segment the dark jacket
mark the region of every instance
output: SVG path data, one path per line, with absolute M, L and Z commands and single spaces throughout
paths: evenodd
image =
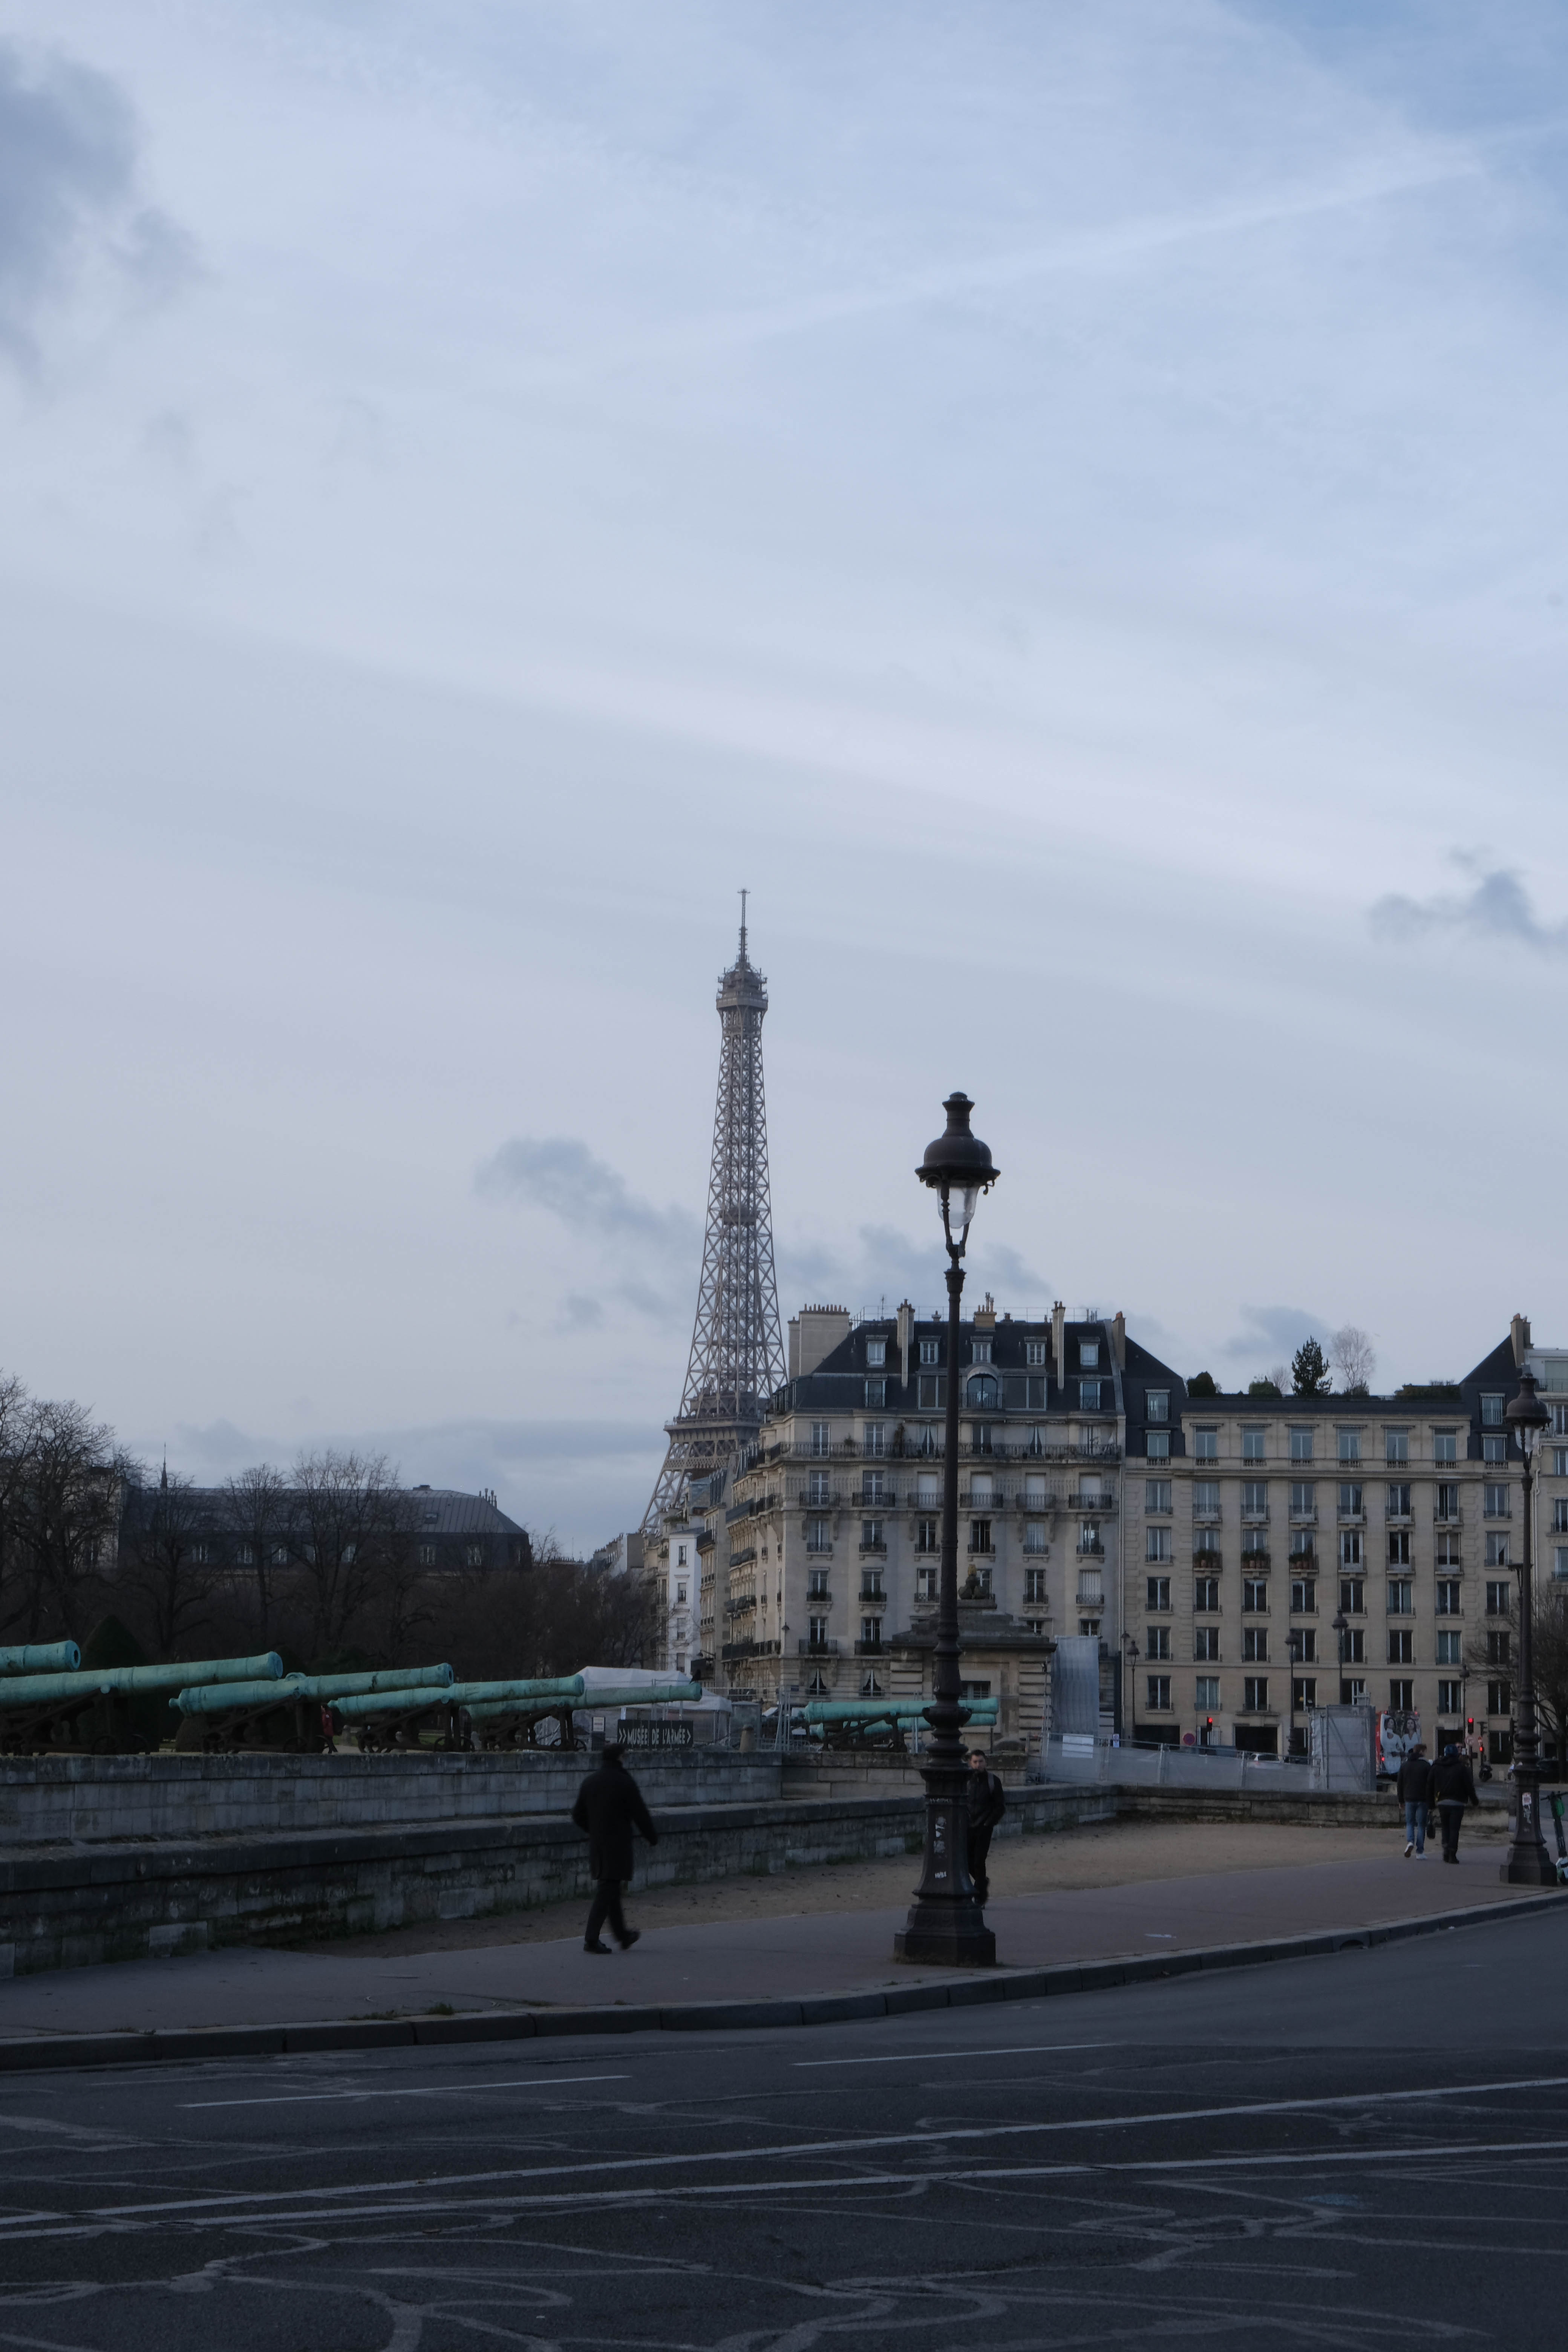
M 1003 1818 L 1006 1808 L 1005 1790 L 999 1778 L 986 1768 L 976 1770 L 971 1768 L 968 1779 L 968 1818 L 971 1833 L 994 1830 Z
M 1468 1760 L 1462 1755 L 1450 1759 L 1439 1759 L 1432 1771 L 1432 1801 L 1438 1802 L 1477 1804 L 1479 1801 Z
M 572 1813 L 573 1822 L 588 1835 L 591 1870 L 595 1880 L 628 1881 L 634 1871 L 633 1828 L 652 1846 L 658 1843 L 658 1836 L 636 1781 L 618 1760 L 607 1760 L 584 1781 Z
M 1396 1783 L 1398 1799 L 1404 1802 L 1429 1803 L 1432 1800 L 1433 1766 L 1426 1757 L 1411 1754 L 1405 1757 L 1401 1763 Z

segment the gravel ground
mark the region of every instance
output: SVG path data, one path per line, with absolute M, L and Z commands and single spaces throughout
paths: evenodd
M 1219 1873 L 1387 1857 L 1394 1830 L 1126 1822 L 1001 1842 L 991 1855 L 991 1892 L 999 1896 L 1111 1886 Z M 635 1887 L 627 1899 L 627 1920 L 640 1927 L 884 1908 L 911 1894 L 919 1874 L 916 1856 L 848 1863 L 689 1886 Z M 556 1940 L 578 1933 L 586 1905 L 581 1900 L 489 1918 L 431 1923 L 362 1938 L 289 1944 L 287 1948 L 333 1955 L 426 1953 Z M 1473 1842 L 1479 1824 L 1472 1814 L 1465 1837 Z

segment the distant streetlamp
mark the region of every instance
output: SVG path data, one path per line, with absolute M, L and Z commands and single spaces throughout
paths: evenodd
M 1342 1607 L 1337 1610 L 1331 1624 L 1337 1637 L 1338 1660 L 1340 1675 L 1341 1703 L 1345 1704 L 1345 1638 L 1348 1628 L 1348 1621 Z
M 1141 1652 L 1135 1638 L 1129 1633 L 1122 1635 L 1122 1647 L 1125 1658 L 1125 1672 L 1121 1683 L 1127 1696 L 1124 1700 L 1122 1735 L 1127 1743 L 1131 1746 L 1135 1719 L 1136 1666 Z
M 1303 1639 L 1301 1630 L 1292 1628 L 1288 1632 L 1286 1639 L 1289 1665 L 1289 1706 L 1287 1758 L 1295 1753 L 1296 1665 L 1301 1661 Z
M 927 1149 L 917 1176 L 938 1195 L 949 1262 L 946 1276 L 949 1302 L 942 1525 L 932 1706 L 924 1712 L 932 1735 L 922 1776 L 927 1793 L 923 1874 L 904 1928 L 895 1936 L 895 1956 L 911 1961 L 994 1966 L 996 1948 L 967 1870 L 968 1775 L 960 1732 L 962 1721 L 957 1588 L 960 1302 L 969 1228 L 980 1198 L 999 1176 L 987 1146 L 969 1130 L 973 1103 L 960 1091 L 945 1101 L 946 1129 Z
M 1505 1423 L 1518 1442 L 1523 1459 L 1523 1536 L 1520 1571 L 1519 1685 L 1516 1706 L 1510 1845 L 1499 1875 L 1509 1884 L 1555 1885 L 1556 1873 L 1542 1836 L 1540 1820 L 1540 1761 L 1532 1652 L 1532 1539 L 1531 1502 L 1534 1455 L 1551 1415 L 1536 1395 L 1536 1380 L 1527 1369 L 1521 1372 L 1519 1393 L 1505 1407 Z

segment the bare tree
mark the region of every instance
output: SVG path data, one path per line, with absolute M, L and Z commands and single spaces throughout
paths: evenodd
M 24 1383 L 14 1376 L 0 1376 L 0 1634 L 19 1628 L 26 1611 L 26 1580 L 23 1574 L 24 1554 L 20 1548 L 19 1508 L 27 1471 L 30 1400 Z
M 300 1454 L 293 1471 L 290 1548 L 312 1595 L 312 1648 L 319 1660 L 341 1648 L 350 1628 L 374 1593 L 384 1570 L 399 1512 L 400 1489 L 386 1457 L 328 1449 L 318 1454 Z
M 253 1581 L 257 1598 L 259 1647 L 264 1651 L 270 1647 L 274 1578 L 289 1559 L 289 1530 L 291 1495 L 287 1478 L 270 1465 L 257 1465 L 225 1481 L 223 1488 L 223 1531 L 230 1572 L 239 1580 Z
M 218 1579 L 218 1547 L 208 1504 L 190 1479 L 169 1475 L 165 1466 L 156 1486 L 132 1486 L 128 1490 L 121 1533 L 119 1582 L 134 1601 L 159 1661 L 174 1656 L 195 1625 L 206 1616 Z
M 14 1518 L 25 1582 L 20 1609 L 27 1641 L 37 1640 L 47 1617 L 67 1636 L 79 1639 L 88 1591 L 109 1569 L 123 1488 L 136 1467 L 119 1449 L 110 1428 L 92 1422 L 86 1409 L 75 1403 L 37 1401 L 27 1406 L 24 1441 L 26 1462 L 17 1486 Z
M 1363 1396 L 1368 1394 L 1376 1362 L 1375 1352 L 1369 1335 L 1359 1327 L 1348 1323 L 1333 1334 L 1330 1345 L 1330 1360 L 1340 1375 L 1343 1392 L 1348 1395 Z

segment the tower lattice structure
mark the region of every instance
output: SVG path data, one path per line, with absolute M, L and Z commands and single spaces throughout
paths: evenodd
M 774 1265 L 761 1031 L 768 1005 L 765 977 L 749 961 L 743 894 L 738 960 L 721 977 L 716 1002 L 721 1026 L 721 1045 L 701 1274 L 689 1364 L 679 1413 L 666 1424 L 669 1445 L 643 1523 L 645 1534 L 656 1534 L 664 1517 L 681 1508 L 689 1482 L 731 1466 L 756 1439 L 770 1397 L 785 1378 Z

